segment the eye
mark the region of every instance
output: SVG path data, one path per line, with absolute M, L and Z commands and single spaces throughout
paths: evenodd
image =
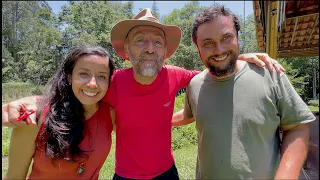
M 105 79 L 107 78 L 105 76 L 101 75 L 97 77 L 100 79 L 106 80 Z
M 225 40 L 230 39 L 231 36 L 229 35 L 225 36 L 224 35 L 223 40 Z
M 81 75 L 79 76 L 85 77 L 89 76 L 88 73 L 82 72 L 78 74 Z
M 204 46 L 209 46 L 213 45 L 213 42 L 212 41 L 208 41 L 204 43 Z

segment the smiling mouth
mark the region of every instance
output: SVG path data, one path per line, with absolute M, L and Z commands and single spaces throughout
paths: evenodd
M 95 93 L 90 92 L 83 90 L 81 91 L 86 95 L 90 97 L 93 97 L 97 95 L 98 93 L 99 92 Z
M 222 56 L 214 57 L 209 58 L 215 61 L 223 61 L 228 57 L 229 53 L 226 54 Z

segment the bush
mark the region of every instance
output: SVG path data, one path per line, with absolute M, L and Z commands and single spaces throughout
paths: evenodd
M 313 106 L 317 106 L 318 108 L 319 104 L 319 100 L 309 100 L 307 104 Z
M 179 149 L 190 145 L 193 144 L 193 145 L 197 144 L 197 132 L 195 128 L 195 123 L 190 123 L 192 124 L 184 125 L 186 126 L 173 127 L 172 132 L 172 146 L 173 150 Z
M 180 149 L 180 148 L 188 146 L 192 144 L 197 144 L 197 132 L 195 127 L 195 123 L 192 123 L 184 126 L 174 127 L 172 129 L 172 146 L 173 150 Z M 184 101 L 185 93 L 183 93 L 176 97 L 174 109 L 174 112 L 176 112 L 184 108 Z

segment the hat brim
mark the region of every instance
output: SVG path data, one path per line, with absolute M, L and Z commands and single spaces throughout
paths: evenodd
M 177 26 L 172 26 L 168 25 L 168 26 L 160 24 L 159 23 L 146 20 L 125 20 L 120 22 L 115 25 L 114 26 L 111 31 L 111 42 L 113 47 L 118 54 L 118 55 L 127 60 L 129 60 L 129 59 L 126 55 L 124 48 L 125 40 L 127 35 L 129 31 L 130 30 L 136 26 L 153 26 L 159 28 L 163 30 L 165 34 L 167 49 L 166 59 L 173 55 L 179 46 L 181 40 L 182 34 L 182 33 L 181 29 Z

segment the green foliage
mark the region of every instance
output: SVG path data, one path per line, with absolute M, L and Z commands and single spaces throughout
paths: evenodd
M 174 127 L 172 129 L 172 146 L 173 150 L 179 149 L 191 145 L 197 144 L 197 133 L 195 127 L 195 123 L 192 123 L 184 126 Z M 184 103 L 185 93 L 182 93 L 180 96 L 176 97 L 174 108 L 174 112 L 176 112 L 184 108 Z
M 243 17 L 239 17 L 241 21 L 241 29 L 239 33 L 239 37 L 240 47 L 240 53 L 246 53 L 259 52 L 258 46 L 257 45 L 256 30 L 254 18 L 253 14 L 251 14 L 246 17 L 245 26 L 244 25 Z
M 306 103 L 308 103 L 308 105 L 315 106 L 315 107 L 319 106 L 319 100 L 310 100 Z
M 319 82 L 319 75 L 315 76 L 314 77 L 314 72 L 315 74 L 319 74 L 319 57 L 301 57 L 297 58 L 285 58 L 279 59 L 279 61 L 286 70 L 286 74 L 288 77 L 291 83 L 294 87 L 298 93 L 305 101 L 309 98 L 313 97 L 313 88 L 315 88 L 317 93 L 318 91 L 319 93 L 319 83 L 316 83 L 314 87 L 313 86 L 313 82 L 315 77 L 315 82 Z
M 6 127 L 2 127 L 2 156 L 7 156 L 9 152 L 10 139 L 11 135 L 11 128 Z

